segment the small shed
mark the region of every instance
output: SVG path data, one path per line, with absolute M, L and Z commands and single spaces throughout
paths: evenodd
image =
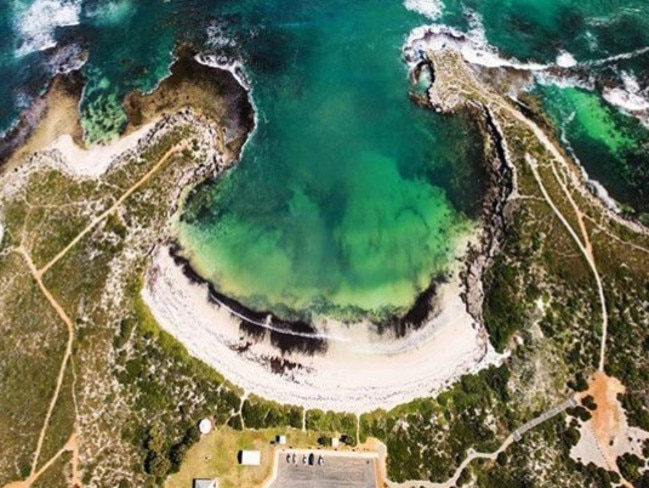
M 217 479 L 194 479 L 193 482 L 192 488 L 218 488 L 219 484 Z
M 277 435 L 275 439 L 275 443 L 278 445 L 286 445 L 287 441 L 287 439 L 286 435 L 280 434 L 281 435 Z
M 259 466 L 261 463 L 261 452 L 257 450 L 240 450 L 238 456 L 238 460 L 241 465 L 252 466 Z
M 338 448 L 340 443 L 340 439 L 337 437 L 332 437 L 331 442 L 331 447 L 334 448 Z

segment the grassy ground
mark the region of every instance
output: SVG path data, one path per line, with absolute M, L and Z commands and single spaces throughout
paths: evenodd
M 192 478 L 219 478 L 221 488 L 257 487 L 271 474 L 274 448 L 272 442 L 277 434 L 286 434 L 288 445 L 295 447 L 313 448 L 317 447 L 318 434 L 314 432 L 303 432 L 296 429 L 276 428 L 272 429 L 239 431 L 226 427 L 221 427 L 200 439 L 188 452 L 179 472 L 169 477 L 165 484 L 165 488 L 185 488 L 191 486 Z M 240 466 L 237 461 L 238 450 L 249 449 L 260 450 L 262 454 L 262 463 L 260 467 Z
M 71 459 L 71 453 L 63 453 L 41 476 L 32 486 L 32 488 L 42 488 L 65 487 L 69 487 L 69 466 Z

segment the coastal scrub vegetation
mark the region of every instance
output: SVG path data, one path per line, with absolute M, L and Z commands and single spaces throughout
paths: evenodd
M 171 336 L 160 330 L 139 297 L 147 251 L 158 241 L 157 229 L 164 227 L 180 191 L 176 183 L 188 174 L 197 177 L 213 169 L 204 163 L 212 141 L 203 139 L 192 157 L 172 155 L 173 148 L 197 132 L 191 124 L 177 124 L 158 134 L 136 158 L 127 154 L 99 180 L 71 177 L 52 167 L 43 154 L 24 176 L 19 191 L 3 199 L 3 222 L 5 230 L 0 257 L 2 284 L 0 315 L 5 346 L 12 345 L 2 355 L 3 384 L 2 443 L 0 484 L 29 476 L 33 454 L 55 387 L 67 340 L 65 325 L 36 284 L 21 250 L 32 259 L 35 269 L 44 269 L 42 283 L 74 324 L 73 348 L 48 420 L 37 468 L 56 455 L 80 423 L 85 455 L 89 461 L 83 470 L 83 485 L 114 486 L 156 486 L 179 467 L 188 448 L 198 439 L 196 420 L 207 415 L 221 425 L 240 413 L 241 393 L 210 368 L 191 357 Z M 99 223 L 92 220 L 115 204 L 121 196 L 167 154 L 172 154 L 149 180 Z M 54 471 L 67 454 L 56 461 L 43 476 L 43 482 L 63 475 Z M 123 466 L 130 466 L 128 477 L 114 478 Z M 16 437 L 14 425 L 24 426 Z M 65 249 L 76 238 L 76 244 Z
M 41 291 L 21 250 L 41 269 L 151 168 L 182 141 L 193 140 L 193 151 L 174 153 L 150 180 L 86 234 L 42 275 L 43 286 L 50 291 L 75 326 L 70 360 L 62 370 L 60 390 L 49 421 L 37 468 L 54 456 L 79 428 L 84 451 L 83 486 L 159 487 L 170 474 L 178 471 L 199 437 L 197 422 L 206 416 L 231 436 L 265 432 L 270 428 L 304 429 L 315 438 L 342 435 L 352 444 L 375 436 L 388 446 L 388 476 L 395 481 L 417 480 L 446 481 L 472 449 L 491 453 L 513 430 L 578 391 L 586 390 L 585 378 L 596 369 L 602 325 L 591 275 L 574 241 L 543 200 L 531 169 L 523 162 L 526 152 L 543 161 L 548 156 L 526 129 L 504 117 L 502 128 L 517 175 L 519 193 L 511 202 L 506 236 L 486 278 L 485 323 L 496 348 L 510 352 L 505 363 L 462 378 L 443 393 L 404 404 L 387 412 L 380 410 L 360 416 L 281 405 L 244 393 L 186 351 L 172 336 L 160 329 L 139 296 L 149 251 L 157 244 L 179 195 L 178 183 L 199 180 L 219 169 L 206 162 L 212 144 L 189 118 L 175 125 L 165 118 L 166 129 L 136 156 L 126 155 L 99 180 L 73 178 L 47 164 L 47 155 L 34 163 L 15 193 L 2 197 L 4 236 L 0 249 L 0 332 L 6 340 L 0 342 L 0 392 L 3 398 L 0 427 L 0 485 L 29 476 L 32 460 L 47 411 L 57 386 L 56 377 L 66 353 L 66 326 Z M 572 190 L 570 195 L 582 212 L 603 281 L 609 317 L 606 370 L 628 386 L 622 398 L 630 424 L 649 429 L 649 361 L 645 353 L 649 345 L 649 237 L 627 230 L 593 204 L 588 197 Z M 573 462 L 568 452 L 578 439 L 575 420 L 592 414 L 581 406 L 536 427 L 495 460 L 472 463 L 460 476 L 460 484 L 484 487 L 585 486 L 607 487 L 617 483 L 617 473 Z M 573 226 L 580 222 L 561 186 L 563 179 L 544 166 L 539 172 L 549 194 Z M 636 455 L 617 459 L 619 472 L 638 486 L 647 485 L 646 467 Z M 59 486 L 73 457 L 65 451 L 33 486 Z
M 518 419 L 517 413 L 509 408 L 507 384 L 509 380 L 509 372 L 506 366 L 492 367 L 477 374 L 463 376 L 457 384 L 434 398 L 416 400 L 387 412 L 380 410 L 360 417 L 360 439 L 362 443 L 369 437 L 375 437 L 385 442 L 389 453 L 387 463 L 391 479 L 398 482 L 419 479 L 441 482 L 451 477 L 470 448 L 485 452 L 494 451 L 509 433 L 510 424 L 514 425 Z M 502 422 L 495 422 L 496 416 L 503 418 Z

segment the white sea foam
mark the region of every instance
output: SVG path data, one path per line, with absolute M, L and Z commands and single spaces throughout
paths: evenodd
M 467 34 L 476 44 L 486 46 L 489 44 L 487 40 L 485 26 L 484 28 L 483 18 L 477 11 L 464 7 L 464 14 L 468 22 L 469 30 Z
M 538 84 L 543 85 L 553 85 L 562 88 L 578 88 L 589 91 L 595 91 L 595 79 L 591 76 L 586 78 L 581 74 L 560 73 L 560 74 L 547 71 L 539 71 L 535 73 L 535 79 Z
M 407 9 L 419 13 L 432 20 L 437 20 L 441 16 L 443 9 L 443 4 L 437 0 L 405 0 L 404 5 Z
M 236 40 L 227 34 L 225 25 L 220 22 L 213 22 L 206 28 L 207 40 L 206 44 L 207 50 L 195 56 L 195 60 L 204 65 L 226 70 L 232 73 L 241 86 L 248 91 L 250 90 L 250 83 L 243 67 L 243 63 L 238 58 L 235 50 L 237 46 Z
M 250 84 L 240 61 L 232 59 L 224 55 L 201 53 L 196 55 L 194 59 L 201 64 L 208 66 L 225 70 L 231 72 L 232 74 L 242 87 L 248 91 L 250 90 Z
M 197 54 L 194 59 L 201 64 L 208 66 L 226 70 L 230 72 L 238 82 L 248 93 L 249 100 L 253 107 L 254 121 L 254 125 L 252 130 L 248 135 L 240 151 L 239 159 L 242 157 L 249 143 L 253 138 L 259 126 L 259 118 L 265 116 L 256 105 L 251 84 L 244 68 L 243 62 L 238 56 L 236 40 L 227 35 L 225 24 L 218 22 L 214 22 L 206 29 L 208 51 Z
M 587 185 L 588 185 L 593 194 L 603 202 L 605 206 L 609 208 L 612 212 L 620 213 L 621 210 L 616 200 L 611 197 L 608 191 L 599 181 L 592 179 L 588 179 Z
M 593 78 L 584 79 L 583 75 L 569 70 L 579 64 L 570 53 L 563 51 L 558 55 L 556 64 L 523 63 L 515 59 L 509 59 L 502 57 L 498 50 L 489 44 L 479 15 L 468 10 L 464 12 L 468 16 L 470 30 L 466 33 L 458 31 L 448 26 L 438 25 L 421 26 L 412 30 L 404 48 L 405 59 L 412 68 L 419 63 L 425 51 L 451 49 L 458 51 L 468 63 L 491 68 L 508 67 L 532 72 L 537 83 L 557 85 L 561 87 L 578 87 L 591 91 L 595 89 Z M 578 165 L 591 191 L 612 211 L 619 212 L 619 206 L 600 182 L 591 179 L 576 155 L 562 129 L 562 142 Z M 629 74 L 623 76 L 625 98 L 621 101 L 635 108 L 645 107 L 649 109 L 649 100 L 640 96 L 640 88 L 636 79 Z M 614 96 L 619 93 L 612 90 Z M 564 71 L 557 69 L 563 67 Z M 571 118 L 565 123 L 570 123 Z
M 621 72 L 622 87 L 604 88 L 602 95 L 607 102 L 616 107 L 622 112 L 635 117 L 644 125 L 649 129 L 649 87 L 641 88 L 637 79 L 631 72 Z M 611 56 L 601 59 L 588 62 L 589 66 L 599 66 L 617 63 L 617 62 L 631 59 L 649 53 L 649 45 L 632 51 Z
M 249 100 L 253 107 L 254 119 L 254 127 L 246 139 L 240 151 L 240 158 L 242 157 L 249 143 L 255 134 L 259 125 L 259 117 L 265 117 L 256 104 L 254 98 L 252 88 L 241 62 L 237 60 L 233 60 L 223 55 L 219 55 L 203 53 L 198 53 L 194 59 L 204 65 L 229 71 L 243 88 L 248 92 Z
M 570 68 L 575 67 L 578 63 L 572 54 L 566 51 L 561 51 L 557 57 L 556 61 L 556 65 L 563 68 Z
M 106 2 L 91 8 L 86 12 L 87 16 L 91 18 L 97 24 L 103 25 L 118 24 L 126 20 L 136 12 L 136 6 L 133 0 L 116 0 Z
M 548 64 L 532 62 L 523 62 L 515 58 L 508 58 L 502 55 L 497 48 L 491 45 L 487 40 L 481 16 L 476 12 L 466 8 L 464 14 L 468 21 L 469 28 L 468 32 L 462 32 L 449 26 L 437 24 L 420 26 L 412 30 L 407 40 L 404 48 L 405 58 L 411 68 L 421 60 L 423 53 L 427 50 L 435 50 L 452 49 L 458 51 L 469 64 L 490 68 L 510 68 L 531 73 L 538 84 L 555 85 L 562 87 L 577 87 L 589 90 L 594 90 L 594 81 L 590 78 L 584 78 L 583 73 L 569 70 L 580 65 L 571 54 L 562 50 L 557 57 L 556 63 Z M 560 72 L 555 68 L 564 68 Z
M 632 59 L 633 58 L 645 54 L 649 52 L 649 45 L 641 48 L 625 53 L 618 54 L 601 59 L 589 62 L 588 64 L 598 66 L 596 65 L 601 65 L 613 63 L 624 60 Z
M 610 103 L 626 110 L 633 111 L 640 111 L 649 110 L 649 100 L 646 93 L 641 90 L 637 78 L 628 72 L 621 72 L 623 87 L 608 89 L 604 89 L 604 98 Z
M 461 53 L 465 60 L 472 64 L 491 68 L 506 67 L 529 71 L 541 71 L 546 69 L 550 66 L 544 64 L 520 62 L 514 58 L 505 58 L 501 56 L 497 49 L 487 43 L 483 28 L 474 28 L 466 33 L 457 30 L 448 26 L 433 24 L 418 27 L 412 30 L 408 38 L 405 50 L 408 62 L 416 62 L 420 57 L 419 53 L 428 50 L 435 50 L 454 49 Z
M 213 50 L 219 51 L 227 47 L 237 47 L 237 42 L 233 38 L 227 35 L 225 27 L 222 23 L 217 22 L 213 22 L 206 28 L 207 38 L 207 47 Z
M 621 75 L 623 86 L 612 88 L 604 88 L 602 95 L 607 102 L 616 107 L 625 114 L 636 117 L 645 127 L 649 128 L 649 88 L 641 89 L 637 79 L 632 73 L 622 71 Z
M 16 57 L 21 57 L 36 51 L 44 50 L 56 46 L 55 34 L 56 28 L 78 24 L 81 10 L 81 0 L 37 0 L 25 9 L 18 6 L 15 19 L 15 28 L 20 40 L 20 45 L 16 53 Z

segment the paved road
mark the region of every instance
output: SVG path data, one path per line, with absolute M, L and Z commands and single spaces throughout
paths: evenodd
M 375 452 L 357 452 L 320 450 L 290 449 L 278 449 L 275 454 L 274 459 L 273 471 L 269 479 L 264 483 L 264 488 L 378 488 L 378 465 L 379 455 Z M 311 454 L 315 455 L 315 463 L 311 465 L 303 463 L 302 456 Z M 286 456 L 296 454 L 296 462 L 286 461 Z M 324 459 L 324 465 L 319 465 L 317 461 L 321 455 Z

